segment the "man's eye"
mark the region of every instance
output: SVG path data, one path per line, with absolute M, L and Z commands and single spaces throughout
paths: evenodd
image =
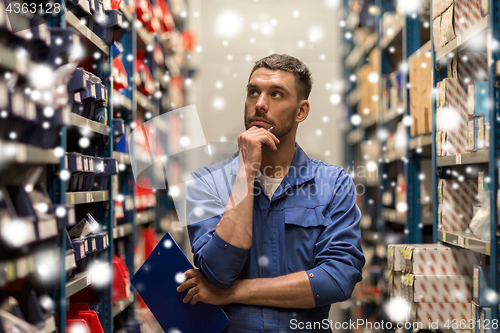
M 250 90 L 248 93 L 249 96 L 253 96 L 257 95 L 257 91 L 255 90 Z
M 274 97 L 281 97 L 282 95 L 282 94 L 278 92 L 275 92 L 271 95 Z

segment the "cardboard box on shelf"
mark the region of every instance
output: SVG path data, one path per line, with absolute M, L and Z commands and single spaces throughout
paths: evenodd
M 467 322 L 471 319 L 470 303 L 413 303 L 412 305 L 410 322 L 415 322 L 422 323 L 423 329 L 446 329 L 446 323 L 450 324 L 454 320 Z M 436 323 L 437 328 L 431 324 Z
M 414 121 L 411 131 L 411 136 L 428 134 L 432 132 L 432 73 L 431 71 L 432 67 L 430 55 L 431 54 L 427 53 L 419 56 L 414 56 L 410 58 L 409 63 L 410 102 L 410 114 Z
M 475 118 L 469 118 L 468 123 L 468 147 L 467 151 L 471 152 L 477 150 L 477 138 L 476 123 Z
M 409 249 L 410 266 L 408 272 L 417 275 L 473 275 L 473 268 L 478 262 L 478 261 L 473 252 L 464 249 L 456 248 L 451 248 L 447 246 L 438 244 L 420 244 L 419 246 L 415 245 L 409 245 L 410 251 Z
M 463 231 L 467 230 L 470 222 L 473 216 L 473 207 L 476 201 L 477 195 L 477 181 L 465 179 L 461 182 L 454 180 L 444 180 L 443 185 L 442 227 L 442 230 L 450 232 Z
M 482 18 L 481 11 L 481 0 L 454 0 L 454 20 L 455 32 L 457 36 L 462 34 L 473 26 Z
M 437 17 L 433 19 L 432 32 L 434 39 L 434 45 L 435 51 L 439 51 L 445 44 L 445 41 L 442 36 L 443 36 L 441 29 L 441 16 L 437 16 Z
M 490 266 L 485 266 L 475 265 L 473 272 L 473 300 L 477 305 L 482 306 L 489 306 L 490 304 L 487 298 L 487 293 L 490 289 L 491 284 L 490 283 Z
M 457 60 L 458 62 L 458 78 L 462 87 L 464 90 L 468 89 L 468 85 L 474 84 L 477 82 L 486 82 L 488 79 L 488 75 L 487 56 L 486 52 L 477 52 L 465 51 L 460 53 Z
M 425 275 L 412 275 L 409 286 L 410 290 L 410 302 L 423 303 L 470 303 L 472 298 L 472 277 L 465 275 L 437 275 L 433 276 Z
M 441 16 L 441 27 L 442 37 L 443 44 L 446 44 L 455 39 L 455 31 L 453 23 L 453 14 L 454 10 L 452 5 L 445 10 Z

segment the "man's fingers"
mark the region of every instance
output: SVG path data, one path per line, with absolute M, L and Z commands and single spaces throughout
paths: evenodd
M 195 304 L 198 302 L 198 295 L 200 294 L 195 294 L 194 296 L 193 294 L 192 300 L 191 298 L 190 304 L 194 305 Z
M 197 276 L 199 274 L 197 269 L 190 269 L 188 270 L 183 273 L 186 278 L 187 279 Z
M 196 282 L 192 279 L 188 279 L 177 287 L 177 291 L 179 292 L 183 292 L 183 291 L 193 287 L 196 286 Z
M 195 294 L 198 292 L 197 288 L 191 288 L 188 292 L 186 296 L 184 297 L 183 302 L 186 303 L 190 302 Z

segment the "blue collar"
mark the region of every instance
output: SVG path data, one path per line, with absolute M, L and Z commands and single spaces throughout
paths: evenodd
M 307 154 L 300 147 L 296 141 L 295 144 L 295 153 L 289 171 L 281 184 L 299 185 L 304 183 L 314 178 L 314 172 L 311 160 Z M 230 174 L 232 175 L 236 175 L 238 170 L 239 164 L 239 158 L 237 153 L 232 162 Z

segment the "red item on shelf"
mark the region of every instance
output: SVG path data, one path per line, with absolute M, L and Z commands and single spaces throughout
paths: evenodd
M 156 15 L 152 4 L 148 1 L 148 5 L 150 16 L 151 17 L 150 21 L 145 23 L 144 25 L 147 31 L 151 33 L 161 33 L 161 27 L 160 22 Z
M 130 295 L 130 275 L 127 267 L 125 263 L 122 258 L 115 256 L 113 259 L 113 302 L 123 299 L 127 299 Z
M 148 95 L 153 95 L 155 91 L 155 85 L 153 76 L 149 68 L 141 59 L 136 59 L 136 72 L 134 76 L 134 80 L 136 85 L 143 94 Z
M 168 5 L 166 1 L 164 0 L 155 0 L 154 3 L 155 12 L 155 16 L 159 19 L 159 22 L 161 26 L 162 31 L 167 32 L 169 32 L 175 29 L 175 23 Z
M 163 51 L 160 45 L 158 44 L 157 44 L 154 49 L 153 54 L 154 59 L 157 65 L 161 67 L 165 67 L 165 63 Z
M 67 319 L 66 324 L 66 333 L 78 332 L 85 333 L 92 333 L 89 328 L 86 321 L 83 319 Z
M 149 9 L 149 1 L 147 0 L 137 0 L 136 7 L 136 12 L 137 18 L 144 26 L 150 22 L 151 20 L 151 13 Z
M 188 52 L 192 52 L 194 50 L 196 42 L 196 37 L 193 31 L 185 30 L 182 32 L 183 36 L 184 46 L 186 51 Z
M 155 231 L 151 228 L 146 228 L 144 231 L 144 245 L 145 255 L 146 259 L 152 252 L 158 243 L 158 237 Z
M 104 333 L 103 329 L 97 315 L 95 311 L 89 310 L 88 305 L 83 303 L 80 304 L 74 303 L 70 305 L 70 309 L 67 313 L 67 320 L 74 319 L 83 319 L 86 323 L 89 328 L 91 333 Z
M 123 0 L 112 0 L 110 1 L 111 3 L 111 9 L 114 10 L 118 10 L 122 1 Z
M 121 57 L 118 57 L 113 60 L 113 63 L 112 76 L 114 80 L 113 85 L 116 90 L 125 89 L 129 87 L 128 82 L 128 76 L 122 61 Z

